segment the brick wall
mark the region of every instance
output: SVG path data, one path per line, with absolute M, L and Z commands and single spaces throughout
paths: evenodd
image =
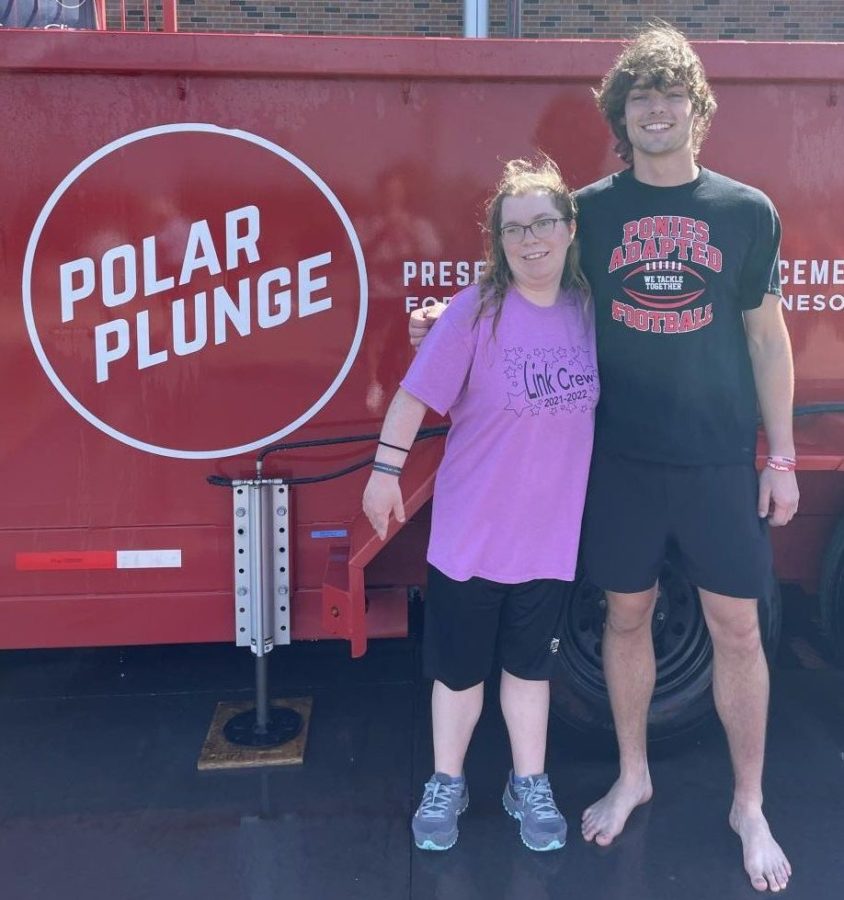
M 844 3 L 839 0 L 675 0 L 666 3 L 653 0 L 572 0 L 558 3 L 547 0 L 523 0 L 522 28 L 524 37 L 622 37 L 653 17 L 661 17 L 677 25 L 694 39 L 789 40 L 844 41 Z M 279 32 L 302 34 L 330 34 L 459 36 L 462 32 L 463 0 L 179 0 L 179 24 L 182 31 Z M 490 0 L 490 36 L 506 36 L 507 0 Z M 143 0 L 123 0 L 129 28 L 143 27 Z M 119 28 L 120 0 L 108 0 L 110 27 Z M 159 28 L 161 3 L 151 2 L 153 25 Z

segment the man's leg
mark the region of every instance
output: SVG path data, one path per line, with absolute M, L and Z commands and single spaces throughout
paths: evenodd
M 634 594 L 607 593 L 607 614 L 603 640 L 603 663 L 619 748 L 620 772 L 618 779 L 605 796 L 586 809 L 582 818 L 582 832 L 585 839 L 606 847 L 621 831 L 634 808 L 650 800 L 652 789 L 647 760 L 647 715 L 655 683 L 655 663 L 651 625 L 657 590 L 655 586 L 649 590 Z
M 535 681 L 519 678 L 502 669 L 500 691 L 500 701 L 510 740 L 515 775 L 523 777 L 544 773 L 549 709 L 549 681 Z
M 432 715 L 435 771 L 454 777 L 462 777 L 464 760 L 470 740 L 482 710 L 484 686 L 482 682 L 464 690 L 453 691 L 440 681 L 435 679 L 432 694 Z
M 762 811 L 762 778 L 769 685 L 768 669 L 762 646 L 756 600 L 733 598 L 701 590 L 701 601 L 713 644 L 713 689 L 716 708 L 726 731 L 735 779 L 734 795 L 728 821 L 742 841 L 745 868 L 755 889 L 777 891 L 785 888 L 792 870 L 787 858 L 773 837 Z

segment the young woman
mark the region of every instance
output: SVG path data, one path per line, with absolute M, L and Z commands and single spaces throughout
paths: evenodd
M 487 208 L 488 256 L 481 282 L 457 294 L 411 365 L 387 413 L 373 471 L 364 493 L 363 508 L 378 534 L 385 537 L 390 514 L 404 518 L 399 475 L 427 407 L 452 420 L 434 492 L 423 652 L 425 675 L 433 679 L 432 710 L 435 768 L 411 825 L 418 848 L 444 851 L 458 840 L 457 818 L 469 804 L 462 763 L 482 708 L 484 683 L 497 656 L 502 668 L 500 698 L 514 761 L 503 796 L 505 810 L 520 821 L 521 840 L 534 851 L 560 849 L 565 843 L 566 823 L 556 806 L 544 767 L 554 632 L 568 583 L 573 581 L 599 389 L 595 359 L 593 320 L 587 285 L 579 267 L 574 202 L 554 163 L 544 158 L 538 163 L 510 161 Z

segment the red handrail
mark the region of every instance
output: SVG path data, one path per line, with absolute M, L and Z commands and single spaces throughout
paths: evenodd
M 156 31 L 174 33 L 178 30 L 177 0 L 162 0 L 160 12 L 153 9 L 150 0 L 77 0 L 73 3 L 67 3 L 62 0 L 0 0 L 0 27 L 12 29 L 36 30 L 49 29 L 67 30 L 126 31 Z
M 162 8 L 160 28 L 156 28 L 152 18 L 150 0 L 103 0 L 93 0 L 98 30 L 109 30 L 130 31 L 141 30 L 148 31 L 159 30 L 166 33 L 176 33 L 178 29 L 178 0 L 162 0 Z M 129 27 L 127 12 L 129 7 L 138 8 L 140 3 L 143 11 L 143 30 L 136 27 Z M 119 15 L 119 28 L 109 27 L 109 14 L 113 19 Z

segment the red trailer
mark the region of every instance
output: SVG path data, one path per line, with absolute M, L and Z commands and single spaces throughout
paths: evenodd
M 407 312 L 455 292 L 478 276 L 480 206 L 504 159 L 543 149 L 557 159 L 571 184 L 583 185 L 619 167 L 589 93 L 620 48 L 608 41 L 485 41 L 83 32 L 0 30 L 0 77 L 8 127 L 0 181 L 5 213 L 0 224 L 0 380 L 6 497 L 0 516 L 0 647 L 19 648 L 232 640 L 255 643 L 249 614 L 257 571 L 274 597 L 263 640 L 344 638 L 358 656 L 371 638 L 406 634 L 409 591 L 423 584 L 428 502 L 443 441 L 437 436 L 416 445 L 406 471 L 405 489 L 412 520 L 381 545 L 359 512 L 365 468 L 329 481 L 308 481 L 371 456 L 375 442 L 323 443 L 376 432 L 408 359 Z M 801 510 L 793 524 L 775 534 L 777 577 L 821 596 L 827 628 L 844 644 L 844 392 L 844 248 L 841 243 L 844 173 L 837 160 L 844 141 L 844 57 L 838 44 L 698 44 L 720 106 L 701 161 L 769 193 L 784 219 L 784 306 L 796 353 Z M 655 622 L 659 673 L 653 720 L 656 733 L 684 727 L 708 709 L 711 652 L 694 591 L 675 567 L 667 566 Z M 609 727 L 609 714 L 600 669 L 601 597 L 582 582 L 565 623 L 555 695 L 557 711 L 579 726 Z M 779 601 L 774 583 L 761 608 L 769 647 L 779 632 Z M 257 487 L 256 459 L 279 443 L 262 461 L 269 494 Z M 208 486 L 208 475 L 237 481 L 233 489 Z M 271 536 L 266 547 L 249 541 L 259 528 Z

